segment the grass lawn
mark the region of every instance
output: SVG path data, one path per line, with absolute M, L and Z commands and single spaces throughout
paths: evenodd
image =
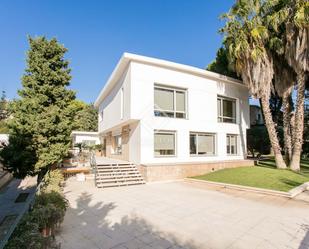
M 275 165 L 274 160 L 270 159 L 269 160 L 261 161 L 258 166 L 250 167 L 245 167 L 229 169 L 225 169 L 214 172 L 204 175 L 193 177 L 195 179 L 226 183 L 248 186 L 282 191 L 288 191 L 293 188 L 300 185 L 305 182 L 309 181 L 309 160 L 303 160 L 301 164 L 301 173 L 296 173 L 289 170 L 281 170 L 275 169 Z

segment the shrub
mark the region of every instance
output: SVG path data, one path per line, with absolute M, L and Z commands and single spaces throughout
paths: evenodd
M 8 249 L 31 249 L 52 248 L 56 248 L 54 237 L 57 228 L 63 220 L 66 210 L 68 206 L 68 202 L 62 194 L 61 184 L 64 178 L 60 170 L 54 170 L 47 173 L 44 178 L 39 192 L 37 193 L 33 207 L 29 213 L 25 215 L 16 228 L 5 248 Z
M 40 233 L 38 224 L 32 221 L 32 219 L 31 214 L 26 214 L 22 219 L 16 228 L 11 237 L 8 243 L 6 244 L 5 249 L 40 249 L 42 248 L 44 243 L 44 239 Z
M 52 170 L 47 172 L 41 184 L 42 184 L 41 187 L 40 191 L 46 193 L 55 192 L 62 193 L 61 184 L 64 180 L 63 174 L 62 174 L 61 170 L 57 169 L 56 170 Z

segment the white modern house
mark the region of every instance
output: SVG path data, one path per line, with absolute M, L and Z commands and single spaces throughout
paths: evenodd
M 246 129 L 250 127 L 249 112 L 248 88 L 240 81 L 202 69 L 158 59 L 132 54 L 125 52 L 94 103 L 99 110 L 98 131 L 101 141 L 106 147 L 106 157 L 120 159 L 132 162 L 137 165 L 147 181 L 171 179 L 200 174 L 212 170 L 225 167 L 233 167 L 251 164 L 246 159 Z

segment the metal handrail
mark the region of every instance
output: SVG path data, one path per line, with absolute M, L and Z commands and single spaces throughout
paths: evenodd
M 95 187 L 97 187 L 97 171 L 98 173 L 97 165 L 95 157 L 95 153 L 93 152 L 91 152 L 90 157 L 90 166 L 91 166 L 93 170 L 94 176 Z

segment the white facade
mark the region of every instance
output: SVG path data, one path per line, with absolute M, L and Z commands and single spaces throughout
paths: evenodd
M 91 145 L 91 144 L 95 145 L 100 144 L 100 140 L 99 137 L 98 132 L 94 132 L 76 131 L 72 131 L 71 135 L 72 139 L 72 142 L 73 146 L 80 143 L 83 144 Z
M 139 164 L 147 164 L 201 162 L 244 159 L 246 155 L 246 130 L 249 126 L 249 96 L 247 87 L 239 81 L 201 69 L 157 59 L 125 53 L 95 102 L 95 106 L 99 109 L 99 136 L 106 137 L 108 133 L 112 136 L 121 134 L 123 127 L 129 125 L 129 134 L 127 154 L 124 159 Z M 169 88 L 185 90 L 186 119 L 154 116 L 154 88 L 158 85 Z M 215 150 L 214 155 L 190 155 L 190 132 L 215 134 Z M 175 131 L 175 148 L 176 152 L 174 156 L 157 156 L 154 152 L 154 131 Z M 217 97 L 220 96 L 231 98 L 235 101 L 236 111 L 236 123 L 226 123 L 218 122 Z M 227 134 L 237 135 L 237 155 L 227 155 Z

